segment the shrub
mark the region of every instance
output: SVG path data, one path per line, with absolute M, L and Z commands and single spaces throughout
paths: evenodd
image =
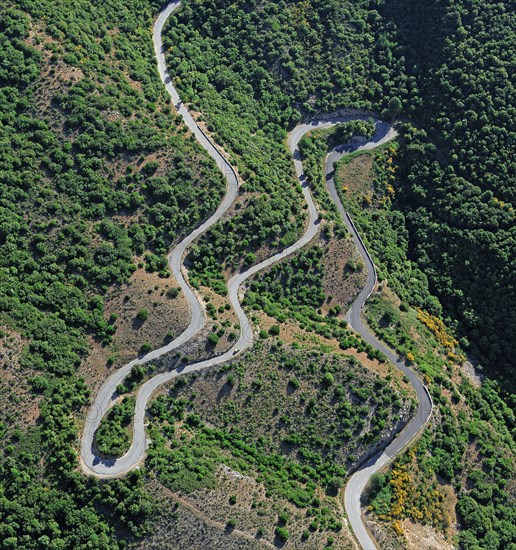
M 290 379 L 288 383 L 289 386 L 294 389 L 298 389 L 300 386 L 300 381 L 295 378 L 291 379 Z
M 276 527 L 275 532 L 278 538 L 283 541 L 286 542 L 289 538 L 289 533 L 287 529 L 283 527 Z
M 269 334 L 275 336 L 279 335 L 280 331 L 280 326 L 278 325 L 272 325 L 269 330 Z
M 328 386 L 332 385 L 334 382 L 334 377 L 332 373 L 328 372 L 324 375 L 323 379 L 323 383 Z
M 33 391 L 36 392 L 44 392 L 49 387 L 49 383 L 48 379 L 43 376 L 35 376 L 37 377 L 33 378 L 31 382 Z
M 208 340 L 209 344 L 214 347 L 215 346 L 218 344 L 219 340 L 220 340 L 218 335 L 214 332 L 209 335 Z
M 278 519 L 279 522 L 284 525 L 288 522 L 289 516 L 287 512 L 284 511 L 279 514 Z
M 148 319 L 149 315 L 149 311 L 146 309 L 142 309 L 138 311 L 137 316 L 138 319 L 144 321 Z
M 179 294 L 180 290 L 180 288 L 176 287 L 172 287 L 168 289 L 166 293 L 166 296 L 171 299 L 175 299 Z

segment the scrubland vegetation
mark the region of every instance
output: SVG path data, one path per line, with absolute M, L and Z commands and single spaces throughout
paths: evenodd
M 75 375 L 92 342 L 109 346 L 115 331 L 114 319 L 104 313 L 104 294 L 123 285 L 138 267 L 164 273 L 168 248 L 217 207 L 225 187 L 222 177 L 173 112 L 156 72 L 150 30 L 161 3 L 144 0 L 99 3 L 23 0 L 0 8 L 0 239 L 0 311 L 2 347 L 16 349 L 5 356 L 11 370 L 34 399 L 37 420 L 25 427 L 18 412 L 21 401 L 15 387 L 4 383 L 7 414 L 0 421 L 0 539 L 5 548 L 120 548 L 146 533 L 156 509 L 146 488 L 150 478 L 182 492 L 214 487 L 214 467 L 223 462 L 260 479 L 267 491 L 306 511 L 303 529 L 276 519 L 267 532 L 288 544 L 322 533 L 330 547 L 340 528 L 336 508 L 320 506 L 315 490 L 336 490 L 360 453 L 346 437 L 356 429 L 361 449 L 378 441 L 400 412 L 402 396 L 378 378 L 345 378 L 360 366 L 319 356 L 300 363 L 295 345 L 287 352 L 276 339 L 280 328 L 261 332 L 263 342 L 277 342 L 270 380 L 247 387 L 245 359 L 225 372 L 228 394 L 212 417 L 187 387 L 178 387 L 152 405 L 154 441 L 147 468 L 119 480 L 101 483 L 78 474 L 76 450 L 80 423 L 91 396 L 86 383 Z M 436 408 L 434 420 L 418 443 L 374 482 L 369 502 L 373 513 L 400 534 L 399 522 L 406 516 L 457 536 L 460 548 L 510 548 L 514 543 L 514 404 L 511 365 L 514 336 L 514 154 L 514 15 L 506 1 L 415 2 L 391 1 L 223 2 L 186 2 L 166 29 L 167 63 L 181 93 L 235 164 L 244 183 L 235 211 L 198 241 L 188 257 L 192 282 L 225 293 L 224 274 L 296 241 L 306 217 L 284 138 L 299 118 L 351 107 L 374 110 L 387 119 L 401 118 L 399 141 L 370 155 L 371 170 L 362 193 L 339 171 L 341 193 L 378 265 L 382 288 L 365 313 L 372 328 L 419 369 L 429 385 Z M 381 358 L 347 330 L 340 308 L 324 313 L 324 261 L 316 246 L 254 278 L 245 303 L 252 312 L 265 311 L 280 327 L 287 321 L 306 331 Z M 307 137 L 302 146 L 307 170 L 324 218 L 324 239 L 345 238 L 322 183 L 322 158 L 334 139 L 331 134 Z M 294 431 L 295 418 L 282 411 L 272 439 L 259 440 L 260 425 L 245 422 L 245 401 L 267 393 L 296 405 L 304 424 Z M 127 415 L 119 413 L 131 403 L 130 397 L 107 418 L 99 443 L 106 453 L 122 453 L 128 444 Z M 480 386 L 459 367 L 467 351 L 480 362 L 485 378 Z M 275 406 L 263 398 L 264 418 L 272 418 Z M 458 500 L 450 516 L 446 486 Z M 325 437 L 312 418 L 325 418 Z M 239 528 L 235 518 L 227 517 L 228 529 Z M 362 269 L 350 259 L 348 273 Z M 346 403 L 359 403 L 358 416 Z M 367 125 L 352 130 L 367 136 Z
M 0 172 L 0 318 L 10 330 L 21 333 L 26 344 L 9 366 L 17 378 L 30 377 L 38 422 L 27 427 L 19 420 L 16 386 L 7 387 L 2 399 L 9 400 L 9 410 L 2 422 L 0 473 L 0 538 L 5 548 L 105 548 L 122 547 L 126 538 L 144 534 L 147 519 L 152 507 L 139 475 L 101 485 L 77 472 L 76 446 L 79 424 L 91 397 L 88 388 L 76 376 L 77 368 L 89 351 L 87 337 L 109 344 L 115 329 L 103 308 L 103 293 L 124 283 L 140 262 L 151 271 L 166 270 L 165 254 L 172 243 L 216 207 L 225 186 L 221 176 L 195 143 L 185 139 L 182 130 L 166 101 L 156 72 L 149 30 L 157 6 L 138 1 L 123 4 L 111 1 L 95 7 L 89 3 L 31 2 L 2 5 L 0 20 L 0 50 L 4 61 L 0 70 Z
M 321 491 L 332 504 L 348 473 L 368 451 L 369 447 L 388 435 L 394 423 L 407 417 L 411 402 L 403 391 L 393 389 L 389 383 L 369 371 L 353 358 L 303 348 L 293 349 L 272 336 L 259 342 L 246 357 L 229 365 L 198 375 L 189 375 L 178 379 L 169 392 L 158 397 L 151 405 L 153 445 L 149 452 L 147 467 L 168 488 L 185 496 L 205 489 L 216 494 L 225 491 L 216 478 L 221 464 L 264 485 L 267 497 L 285 499 L 303 513 L 304 519 L 295 538 L 301 539 L 303 529 L 313 538 L 342 529 L 342 521 L 333 513 L 324 512 L 325 504 L 320 502 Z M 269 508 L 271 504 L 266 499 L 255 502 L 255 506 Z M 279 527 L 284 529 L 287 522 L 281 521 Z
M 514 458 L 516 450 L 512 432 L 515 420 L 510 398 L 505 402 L 498 382 L 485 379 L 479 387 L 458 365 L 464 363 L 465 357 L 460 345 L 439 317 L 439 304 L 429 291 L 427 279 L 416 264 L 408 260 L 408 236 L 400 222 L 400 213 L 394 209 L 395 183 L 398 174 L 397 147 L 394 143 L 372 153 L 367 153 L 342 160 L 337 170 L 337 182 L 345 205 L 353 213 L 355 221 L 369 245 L 379 269 L 380 293 L 370 300 L 365 313 L 369 324 L 384 341 L 403 355 L 423 373 L 435 405 L 434 420 L 411 451 L 402 455 L 388 472 L 377 476 L 373 481 L 369 497 L 370 507 L 377 517 L 393 526 L 395 533 L 404 536 L 399 522 L 408 517 L 413 521 L 431 525 L 452 537 L 457 535 L 460 548 L 492 547 L 505 548 L 514 541 L 514 502 L 511 486 L 514 481 Z M 354 166 L 364 155 L 372 158 L 369 173 L 362 185 L 369 180 L 369 188 L 354 182 L 355 190 L 346 187 Z M 447 487 L 451 487 L 458 504 L 453 509 Z M 456 533 L 457 523 L 461 530 Z

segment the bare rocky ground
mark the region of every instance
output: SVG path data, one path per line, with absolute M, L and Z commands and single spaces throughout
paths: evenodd
M 373 536 L 379 547 L 383 550 L 408 550 L 407 540 L 398 536 L 392 527 L 387 524 L 377 521 L 372 513 L 366 513 L 366 527 Z
M 408 541 L 408 548 L 411 550 L 453 550 L 455 547 L 450 542 L 446 540 L 443 534 L 438 532 L 430 526 L 416 524 L 407 519 L 403 521 L 401 525 L 406 537 Z
M 161 509 L 160 517 L 155 522 L 152 534 L 143 540 L 131 545 L 132 549 L 151 550 L 182 550 L 186 548 L 193 548 L 201 550 L 209 550 L 217 548 L 241 550 L 248 549 L 252 550 L 264 548 L 264 544 L 238 529 L 230 530 L 223 524 L 214 521 L 204 515 L 189 502 L 154 483 L 150 490 L 158 501 Z
M 400 524 L 403 531 L 403 537 L 398 536 L 390 526 L 384 523 L 376 521 L 372 514 L 366 514 L 367 526 L 382 550 L 454 550 L 456 547 L 446 539 L 444 535 L 430 526 L 426 525 L 417 524 L 408 519 L 403 520 Z

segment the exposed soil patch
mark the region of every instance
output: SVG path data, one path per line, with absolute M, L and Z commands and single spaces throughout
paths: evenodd
M 365 282 L 366 277 L 366 273 L 364 269 L 355 271 L 348 266 L 353 265 L 359 265 L 361 262 L 359 254 L 351 239 L 340 239 L 332 238 L 326 243 L 323 259 L 323 263 L 325 270 L 325 275 L 323 279 L 323 287 L 324 293 L 327 298 L 321 309 L 325 314 L 333 307 L 337 305 L 341 306 L 344 312 L 361 290 Z
M 85 377 L 91 387 L 96 387 L 108 376 L 112 369 L 121 366 L 138 356 L 145 344 L 149 344 L 151 349 L 159 348 L 175 337 L 186 328 L 190 319 L 189 307 L 182 292 L 171 298 L 170 292 L 179 287 L 173 276 L 164 278 L 155 273 L 149 273 L 139 268 L 131 277 L 127 285 L 112 291 L 106 298 L 106 313 L 108 317 L 112 314 L 119 316 L 114 321 L 117 330 L 110 345 L 104 345 L 91 339 L 92 352 L 80 369 L 80 375 Z
M 157 482 L 150 482 L 149 487 L 154 499 L 159 503 L 161 516 L 153 525 L 153 533 L 142 541 L 130 546 L 131 548 L 148 549 L 176 549 L 193 548 L 201 550 L 210 550 L 214 548 L 225 550 L 242 550 L 267 548 L 265 544 L 239 529 L 228 529 L 226 525 L 211 519 L 195 507 L 191 502 L 180 495 L 167 489 Z
M 448 526 L 446 530 L 445 537 L 447 541 L 453 540 L 459 529 L 459 525 L 456 510 L 458 499 L 456 494 L 452 486 L 439 479 L 441 489 L 445 496 L 445 515 Z
M 31 46 L 38 50 L 43 55 L 43 59 L 39 66 L 40 68 L 40 78 L 45 81 L 45 86 L 38 87 L 38 92 L 35 96 L 35 100 L 39 109 L 46 111 L 50 106 L 56 91 L 66 86 L 71 86 L 84 78 L 84 74 L 81 69 L 68 64 L 63 61 L 60 56 L 53 56 L 51 51 L 47 48 L 51 47 L 60 48 L 59 44 L 39 27 L 36 25 L 31 28 L 27 43 Z
M 453 550 L 454 546 L 446 540 L 443 534 L 438 532 L 430 526 L 426 525 L 416 524 L 408 519 L 406 519 L 400 523 L 408 542 L 408 548 L 411 550 Z

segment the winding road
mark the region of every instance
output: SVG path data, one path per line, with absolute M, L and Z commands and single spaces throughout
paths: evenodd
M 374 336 L 364 324 L 361 316 L 361 312 L 366 301 L 375 289 L 377 282 L 376 270 L 372 259 L 350 216 L 345 210 L 335 187 L 334 174 L 334 165 L 344 155 L 351 152 L 342 147 L 337 147 L 327 156 L 325 172 L 328 190 L 353 238 L 355 244 L 367 269 L 367 280 L 365 286 L 345 316 L 352 329 L 375 348 L 383 353 L 406 376 L 416 392 L 418 404 L 416 413 L 402 431 L 386 448 L 375 455 L 364 464 L 360 468 L 350 479 L 346 487 L 344 496 L 346 513 L 349 521 L 358 540 L 364 550 L 372 550 L 376 548 L 364 525 L 361 514 L 361 495 L 367 483 L 373 475 L 381 469 L 414 440 L 429 420 L 431 415 L 433 406 L 430 394 L 417 375 L 397 356 Z M 392 137 L 392 129 L 386 129 L 386 141 Z
M 168 5 L 157 18 L 154 28 L 153 38 L 160 77 L 185 124 L 216 163 L 225 176 L 227 184 L 226 194 L 216 212 L 177 245 L 169 255 L 169 265 L 189 304 L 191 317 L 188 327 L 170 343 L 130 362 L 113 373 L 101 387 L 87 416 L 82 434 L 79 463 L 86 474 L 104 478 L 118 477 L 135 468 L 143 461 L 148 444 L 145 432 L 145 411 L 150 398 L 158 387 L 176 377 L 227 362 L 251 347 L 253 340 L 252 325 L 241 306 L 240 299 L 245 291 L 244 282 L 250 277 L 292 254 L 307 244 L 318 233 L 319 217 L 304 174 L 298 147 L 299 141 L 304 134 L 315 129 L 327 128 L 343 122 L 368 119 L 370 115 L 359 113 L 299 125 L 288 135 L 288 145 L 293 157 L 296 173 L 307 205 L 308 221 L 304 234 L 298 241 L 281 252 L 233 276 L 228 283 L 229 300 L 238 317 L 240 332 L 238 340 L 230 350 L 218 356 L 154 376 L 142 385 L 137 392 L 133 429 L 133 440 L 129 451 L 120 458 L 107 459 L 98 455 L 94 443 L 94 436 L 104 415 L 114 403 L 117 396 L 116 388 L 127 376 L 134 365 L 147 363 L 177 348 L 198 334 L 206 324 L 206 317 L 202 302 L 188 284 L 183 263 L 187 248 L 202 234 L 221 219 L 238 194 L 239 180 L 234 170 L 209 137 L 196 123 L 182 102 L 167 71 L 162 40 L 162 31 L 167 18 L 181 5 L 179 0 Z M 338 147 L 327 156 L 326 169 L 328 189 L 351 234 L 367 268 L 367 283 L 347 315 L 351 327 L 373 346 L 383 352 L 409 379 L 416 391 L 419 403 L 417 413 L 393 442 L 383 451 L 369 461 L 352 476 L 345 490 L 345 507 L 353 530 L 363 548 L 369 550 L 375 547 L 362 522 L 360 507 L 360 498 L 364 487 L 370 477 L 410 443 L 426 423 L 431 413 L 432 405 L 428 393 L 416 374 L 371 334 L 362 322 L 360 312 L 365 302 L 373 291 L 377 282 L 374 264 L 351 219 L 344 209 L 335 188 L 333 177 L 333 166 L 338 159 L 356 149 L 371 149 L 388 141 L 396 135 L 392 127 L 374 118 L 376 131 L 371 140 L 358 146 Z

